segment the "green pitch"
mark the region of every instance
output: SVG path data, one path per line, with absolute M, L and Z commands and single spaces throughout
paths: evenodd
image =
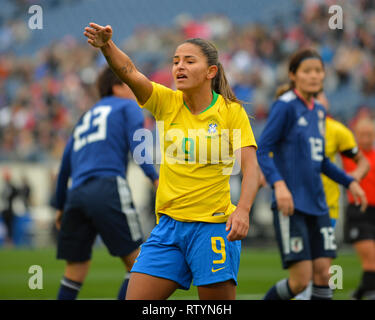
M 0 299 L 55 299 L 64 268 L 64 261 L 55 260 L 55 248 L 50 249 L 0 249 Z M 282 270 L 278 252 L 274 249 L 263 249 L 243 248 L 239 276 L 239 284 L 236 298 L 244 300 L 260 300 L 265 293 L 276 281 L 287 276 L 287 272 Z M 124 269 L 120 260 L 110 256 L 104 248 L 95 248 L 90 272 L 80 294 L 78 299 L 114 299 L 124 276 Z M 360 263 L 351 248 L 339 251 L 339 256 L 333 263 L 342 267 L 343 275 L 342 289 L 336 291 L 333 299 L 349 299 L 361 276 Z M 42 267 L 43 275 L 43 289 L 30 290 L 29 285 L 29 280 L 34 274 L 28 272 L 31 265 L 38 265 Z M 197 299 L 196 287 L 192 287 L 189 291 L 177 290 L 171 299 Z

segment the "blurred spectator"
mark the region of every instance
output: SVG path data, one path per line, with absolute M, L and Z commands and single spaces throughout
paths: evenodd
M 3 173 L 4 185 L 3 189 L 1 193 L 1 199 L 3 204 L 2 215 L 3 220 L 5 225 L 7 229 L 7 237 L 6 241 L 9 245 L 13 243 L 13 226 L 15 215 L 13 205 L 13 200 L 17 197 L 18 193 L 17 189 L 11 181 L 11 174 L 6 168 Z
M 24 206 L 25 212 L 25 214 L 28 214 L 30 212 L 31 198 L 31 187 L 26 177 L 24 176 L 23 176 L 21 181 L 21 185 L 19 186 L 19 190 L 18 194 Z

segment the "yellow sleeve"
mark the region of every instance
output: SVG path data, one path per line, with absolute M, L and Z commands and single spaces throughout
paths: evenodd
M 255 139 L 250 123 L 249 118 L 245 110 L 241 105 L 237 104 L 232 104 L 229 108 L 229 113 L 230 123 L 229 123 L 231 142 L 233 147 L 233 151 L 243 147 L 250 146 L 254 146 L 257 150 L 257 145 Z
M 175 101 L 177 97 L 177 93 L 171 89 L 155 82 L 151 82 L 153 87 L 152 93 L 150 97 L 144 105 L 140 104 L 141 108 L 145 108 L 151 112 L 156 120 L 162 120 L 165 114 L 171 111 L 171 110 L 175 104 Z
M 336 136 L 338 143 L 338 151 L 341 152 L 351 150 L 357 147 L 357 143 L 356 142 L 353 134 L 347 127 L 342 124 L 338 122 L 337 125 L 337 129 Z

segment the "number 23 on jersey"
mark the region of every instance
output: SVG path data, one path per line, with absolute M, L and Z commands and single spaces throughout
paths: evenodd
M 75 128 L 73 136 L 74 136 L 74 151 L 78 151 L 82 148 L 87 144 L 92 143 L 98 141 L 105 140 L 107 135 L 107 119 L 111 111 L 112 107 L 110 106 L 99 106 L 89 111 L 83 116 L 82 123 Z M 91 128 L 95 128 L 95 131 L 91 132 Z M 86 135 L 86 134 L 89 130 L 90 133 Z

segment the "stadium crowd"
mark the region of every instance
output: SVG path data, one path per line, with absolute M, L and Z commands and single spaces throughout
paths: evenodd
M 236 25 L 224 16 L 210 15 L 198 20 L 184 14 L 175 18 L 175 28 L 141 27 L 122 43 L 122 47 L 151 80 L 173 87 L 170 68 L 173 49 L 186 38 L 199 37 L 210 39 L 216 44 L 221 54 L 220 58 L 238 98 L 246 102 L 245 109 L 256 119 L 252 123 L 255 136 L 260 137 L 276 87 L 287 79 L 286 64 L 291 53 L 300 47 L 313 46 L 318 49 L 324 60 L 326 68 L 325 89 L 331 104 L 331 112 L 338 119 L 349 125 L 357 118 L 363 115 L 375 116 L 375 2 L 370 0 L 346 1 L 342 5 L 344 13 L 343 30 L 328 30 L 328 21 L 332 15 L 328 13 L 328 7 L 335 1 L 325 0 L 311 0 L 299 5 L 296 15 L 301 18 L 288 24 L 276 20 L 273 25 L 258 24 Z M 0 161 L 20 161 L 41 162 L 60 159 L 66 141 L 74 124 L 86 108 L 92 105 L 97 98 L 95 84 L 96 74 L 106 62 L 96 50 L 92 50 L 83 38 L 64 37 L 58 42 L 40 49 L 33 57 L 16 56 L 11 48 L 27 40 L 26 26 L 15 16 L 10 20 L 1 22 L 0 33 Z M 147 114 L 145 127 L 153 129 L 153 122 L 151 116 Z

